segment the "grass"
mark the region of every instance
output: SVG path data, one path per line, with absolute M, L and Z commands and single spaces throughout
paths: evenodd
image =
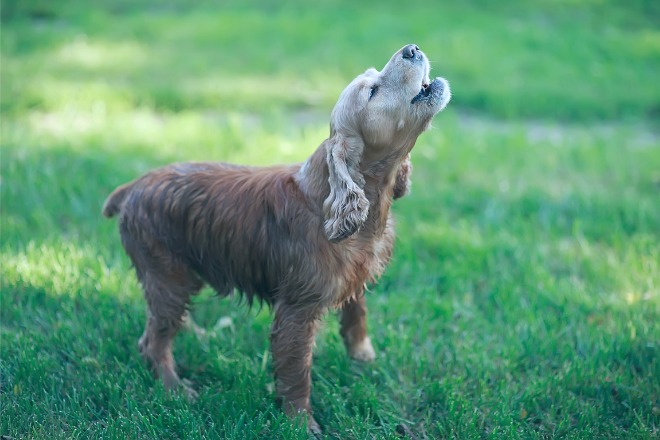
M 395 204 L 399 236 L 394 258 L 382 281 L 369 291 L 370 331 L 380 358 L 366 367 L 346 359 L 334 316 L 327 318 L 315 350 L 313 406 L 328 438 L 400 438 L 396 426 L 405 425 L 416 438 L 656 438 L 660 427 L 660 366 L 658 358 L 660 303 L 660 144 L 658 136 L 660 41 L 658 2 L 484 2 L 461 2 L 441 7 L 414 2 L 317 3 L 138 1 L 2 1 L 1 120 L 0 434 L 20 438 L 307 438 L 303 427 L 284 418 L 274 405 L 268 343 L 270 312 L 215 298 L 208 290 L 197 299 L 193 315 L 211 334 L 203 340 L 183 331 L 174 344 L 180 371 L 201 393 L 195 404 L 167 394 L 141 363 L 135 346 L 144 322 L 144 302 L 119 241 L 115 222 L 99 218 L 103 198 L 116 186 L 149 169 L 176 160 L 215 160 L 260 164 L 303 160 L 327 135 L 328 114 L 343 85 L 368 66 L 381 67 L 395 49 L 414 41 L 432 58 L 435 73 L 450 79 L 455 99 L 414 148 L 413 194 Z

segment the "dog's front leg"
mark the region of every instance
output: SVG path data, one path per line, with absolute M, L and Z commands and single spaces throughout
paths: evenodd
M 308 430 L 315 433 L 320 433 L 320 427 L 313 417 L 310 404 L 312 353 L 315 335 L 318 325 L 318 314 L 311 314 L 310 310 L 278 303 L 275 308 L 275 317 L 272 328 L 271 339 L 271 347 L 275 377 L 277 398 L 286 414 L 293 417 L 302 412 L 306 413 L 308 418 L 307 423 Z
M 374 360 L 376 356 L 370 339 L 367 334 L 367 325 L 366 320 L 367 312 L 366 301 L 364 293 L 360 292 L 356 296 L 345 303 L 341 311 L 341 329 L 340 331 L 349 355 L 354 359 L 366 362 Z

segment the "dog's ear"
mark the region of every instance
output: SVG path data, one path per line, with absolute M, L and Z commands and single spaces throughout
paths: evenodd
M 357 232 L 366 220 L 369 208 L 369 202 L 365 195 L 363 188 L 365 181 L 360 171 L 359 166 L 363 151 L 364 145 L 361 139 L 356 136 L 349 137 L 335 132 L 326 143 L 326 158 L 329 174 L 330 192 L 323 205 L 325 221 L 324 226 L 327 237 L 332 242 L 338 242 Z

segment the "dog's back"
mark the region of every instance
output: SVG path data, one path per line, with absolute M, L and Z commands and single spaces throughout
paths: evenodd
M 108 198 L 102 213 L 109 217 L 119 214 L 122 242 L 133 262 L 139 276 L 152 265 L 151 260 L 166 261 L 171 260 L 184 264 L 221 294 L 228 294 L 235 288 L 245 295 L 250 303 L 255 295 L 269 303 L 273 303 L 283 285 L 295 284 L 298 292 L 305 279 L 297 279 L 302 267 L 310 263 L 309 254 L 319 249 L 309 249 L 309 243 L 319 243 L 319 237 L 309 237 L 309 234 L 323 234 L 319 212 L 313 213 L 314 209 L 321 209 L 305 203 L 293 177 L 299 166 L 257 168 L 215 163 L 184 163 L 161 168 L 116 189 Z

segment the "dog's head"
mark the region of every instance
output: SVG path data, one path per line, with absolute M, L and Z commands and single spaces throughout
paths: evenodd
M 429 127 L 433 116 L 443 109 L 450 100 L 451 94 L 448 82 L 439 77 L 429 81 L 430 64 L 426 56 L 416 45 L 410 44 L 397 51 L 380 72 L 373 68 L 367 70 L 352 81 L 341 94 L 331 116 L 331 134 L 327 147 L 327 159 L 329 171 L 330 194 L 324 203 L 326 234 L 331 241 L 338 241 L 357 232 L 367 218 L 369 203 L 363 191 L 365 181 L 361 171 L 376 163 L 391 161 L 393 166 L 410 151 L 419 135 Z
M 331 132 L 341 135 L 359 137 L 367 147 L 392 149 L 405 138 L 416 137 L 428 127 L 434 115 L 444 108 L 450 100 L 451 95 L 448 81 L 439 77 L 429 81 L 430 64 L 424 53 L 415 45 L 410 44 L 397 51 L 380 72 L 373 68 L 367 70 L 352 81 L 341 94 L 331 116 Z

